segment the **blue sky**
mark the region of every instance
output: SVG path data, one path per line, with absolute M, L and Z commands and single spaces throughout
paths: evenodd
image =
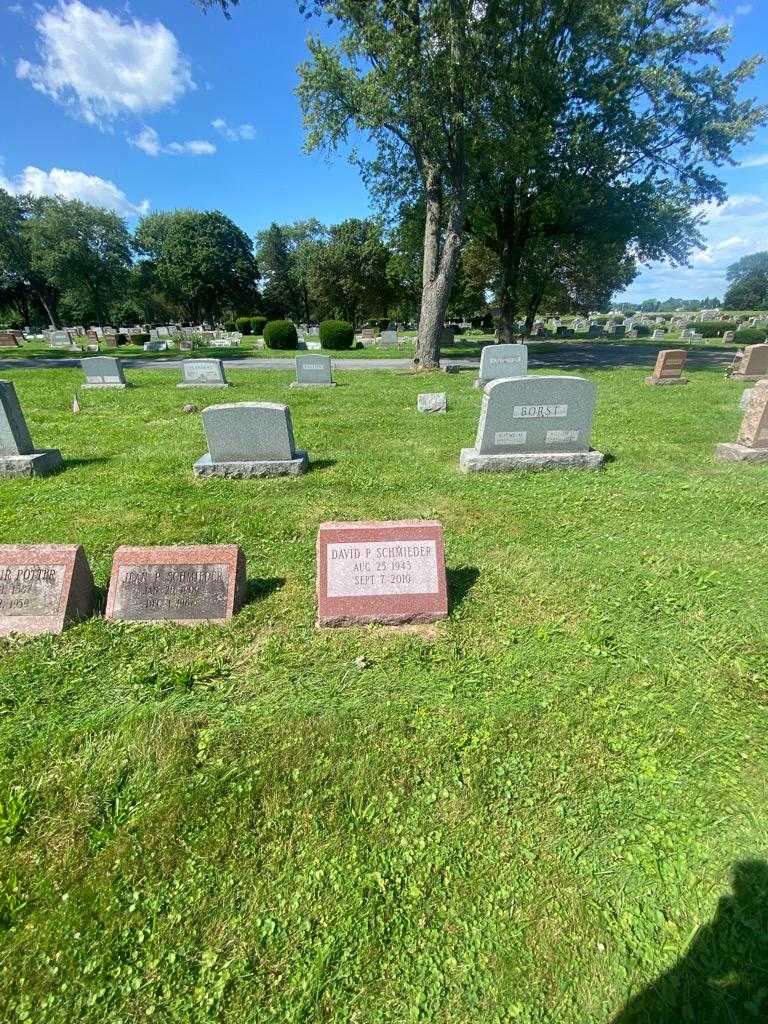
M 66 194 L 114 208 L 132 221 L 144 211 L 181 207 L 223 210 L 250 234 L 271 223 L 314 216 L 327 223 L 369 212 L 370 203 L 357 171 L 344 160 L 303 154 L 301 121 L 295 94 L 297 64 L 305 57 L 308 27 L 292 0 L 243 0 L 230 22 L 214 11 L 204 15 L 188 0 L 132 0 L 128 3 L 88 0 L 34 3 L 0 1 L 0 185 L 11 190 Z M 768 130 L 762 128 L 754 142 L 737 154 L 741 166 L 723 170 L 730 198 L 724 206 L 707 209 L 706 248 L 693 256 L 690 268 L 654 267 L 644 271 L 623 298 L 722 295 L 725 267 L 742 255 L 768 247 Z M 724 0 L 713 7 L 712 20 L 733 27 L 732 61 L 758 52 L 768 38 L 768 0 Z M 748 92 L 768 103 L 768 69 L 762 67 Z

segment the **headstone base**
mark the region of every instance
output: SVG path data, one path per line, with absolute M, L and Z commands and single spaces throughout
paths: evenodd
M 656 386 L 677 385 L 686 384 L 690 381 L 684 377 L 674 378 L 669 378 L 649 376 L 644 379 L 644 384 L 652 386 Z
M 230 386 L 227 382 L 218 383 L 210 382 L 202 382 L 198 383 L 190 382 L 185 383 L 183 382 L 176 385 L 178 389 L 224 389 Z
M 84 383 L 81 387 L 85 390 L 99 389 L 124 390 L 128 387 L 127 383 Z
M 714 455 L 715 461 L 722 462 L 735 462 L 768 463 L 768 449 L 759 449 L 753 448 L 737 443 L 721 443 L 716 445 Z
M 765 374 L 744 374 L 736 371 L 728 374 L 728 379 L 737 381 L 754 382 L 765 378 Z
M 28 455 L 0 456 L 0 478 L 47 476 L 61 469 L 63 465 L 61 451 L 54 449 L 36 450 Z
M 297 381 L 294 381 L 289 384 L 289 388 L 294 389 L 332 388 L 337 386 L 335 382 L 301 383 Z
M 539 471 L 561 469 L 598 470 L 604 466 L 605 454 L 594 449 L 587 452 L 561 453 L 552 452 L 534 453 L 522 453 L 482 454 L 472 447 L 461 450 L 459 465 L 463 472 L 498 472 Z
M 193 467 L 194 475 L 201 478 L 218 477 L 237 479 L 245 479 L 257 477 L 297 476 L 307 472 L 309 459 L 307 452 L 297 451 L 295 459 L 287 460 L 228 462 L 213 463 L 210 453 L 206 453 Z

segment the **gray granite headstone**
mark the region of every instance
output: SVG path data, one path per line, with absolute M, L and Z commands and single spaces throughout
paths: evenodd
M 295 450 L 290 411 L 283 403 L 243 402 L 210 406 L 203 410 L 202 417 L 209 448 L 208 452 L 195 464 L 194 471 L 197 476 L 253 477 L 258 476 L 297 475 L 306 471 L 308 460 L 306 452 Z
M 61 453 L 54 449 L 35 449 L 12 382 L 8 381 L 0 381 L 0 477 L 33 476 L 44 476 L 59 468 L 62 463 Z
M 389 330 L 385 330 L 380 333 L 379 344 L 381 348 L 389 348 L 396 347 L 398 343 L 398 336 L 396 331 Z
M 296 380 L 289 386 L 298 388 L 307 387 L 334 387 L 335 383 L 332 378 L 331 356 L 319 354 L 307 354 L 295 356 L 296 374 Z
M 522 469 L 576 468 L 599 468 L 604 463 L 604 455 L 590 449 L 591 430 L 596 398 L 596 387 L 592 382 L 580 377 L 544 376 L 508 378 L 493 381 L 485 387 L 475 447 L 462 450 L 459 466 L 466 471 L 508 471 Z
M 424 393 L 417 396 L 417 411 L 431 413 L 445 413 L 447 410 L 447 397 L 446 393 Z
M 207 358 L 205 359 L 188 359 L 183 361 L 182 366 L 183 380 L 176 386 L 180 388 L 223 388 L 229 386 L 225 377 L 222 360 Z
M 528 351 L 527 346 L 520 344 L 500 344 L 486 346 L 482 349 L 479 376 L 475 383 L 475 387 L 481 387 L 492 380 L 513 377 L 523 377 L 527 375 L 528 359 Z
M 108 356 L 96 356 L 98 357 L 85 358 L 81 360 L 81 365 L 86 377 L 83 387 L 87 389 L 123 389 L 127 386 L 119 359 Z

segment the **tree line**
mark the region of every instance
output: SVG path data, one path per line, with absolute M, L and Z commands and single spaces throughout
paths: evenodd
M 762 59 L 754 56 L 726 69 L 729 28 L 713 26 L 708 0 L 450 0 L 296 0 L 306 17 L 335 28 L 332 41 L 316 32 L 308 38 L 309 58 L 300 66 L 298 95 L 304 117 L 307 149 L 347 150 L 362 170 L 374 196 L 399 222 L 420 226 L 420 272 L 410 269 L 420 288 L 418 358 L 424 368 L 438 363 L 440 333 L 467 242 L 475 246 L 473 262 L 493 289 L 500 308 L 499 337 L 510 341 L 523 314 L 529 322 L 550 295 L 559 293 L 577 301 L 581 291 L 624 287 L 641 263 L 661 259 L 681 265 L 700 241 L 698 205 L 725 199 L 724 184 L 712 170 L 731 161 L 734 147 L 750 139 L 767 114 L 765 108 L 738 95 Z M 218 7 L 233 17 L 239 0 L 195 0 L 203 8 Z M 374 153 L 353 144 L 361 136 L 370 140 Z

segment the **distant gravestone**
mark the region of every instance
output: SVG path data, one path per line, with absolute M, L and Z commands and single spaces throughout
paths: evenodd
M 120 360 L 114 357 L 104 356 L 81 359 L 81 365 L 86 377 L 86 381 L 82 386 L 86 389 L 123 389 L 127 387 Z
M 27 477 L 48 475 L 61 467 L 62 459 L 60 451 L 53 449 L 35 450 L 12 382 L 0 380 L 0 477 Z
M 332 378 L 331 357 L 326 355 L 308 354 L 295 356 L 296 380 L 290 383 L 290 388 L 302 388 L 335 387 L 335 383 Z
M 439 345 L 449 347 L 455 344 L 456 327 L 453 325 L 446 325 L 441 330 Z
M 49 345 L 53 348 L 72 348 L 73 344 L 70 335 L 67 331 L 52 331 L 49 336 Z
M 602 467 L 606 456 L 590 448 L 590 441 L 596 394 L 595 384 L 583 378 L 566 376 L 535 376 L 492 381 L 485 388 L 475 447 L 461 450 L 460 467 L 464 472 L 499 472 L 564 468 L 597 469 Z
M 83 548 L 78 545 L 0 545 L 0 637 L 14 633 L 32 635 L 47 633 L 60 634 L 69 622 L 85 618 L 92 612 L 94 603 L 94 588 L 92 575 Z
M 166 351 L 168 346 L 166 341 L 155 340 L 155 341 L 146 342 L 143 346 L 143 350 L 149 352 L 162 352 Z
M 233 478 L 296 475 L 306 472 L 309 457 L 306 452 L 295 449 L 290 412 L 287 406 L 275 403 L 244 402 L 211 406 L 203 410 L 202 416 L 209 450 L 194 466 L 195 475 L 203 477 L 217 476 Z
M 523 377 L 527 375 L 528 361 L 528 351 L 527 346 L 520 344 L 500 344 L 498 345 L 487 345 L 482 349 L 479 376 L 474 383 L 474 387 L 483 387 L 492 380 L 513 377 Z
M 187 359 L 182 362 L 182 380 L 176 387 L 181 388 L 193 388 L 208 389 L 227 388 L 228 384 L 225 375 L 222 361 L 218 359 L 207 358 L 205 359 Z
M 361 337 L 364 339 L 374 339 L 376 336 L 376 331 L 371 328 L 364 328 L 361 332 Z
M 733 342 L 735 339 L 735 332 L 732 330 L 726 330 L 723 335 L 723 342 Z
M 446 393 L 424 393 L 417 396 L 417 411 L 427 413 L 445 413 L 447 410 L 447 397 Z
M 759 380 L 768 374 L 768 343 L 762 343 L 745 347 L 739 367 L 730 374 L 731 379 L 740 380 Z
M 0 332 L 0 347 L 5 348 L 16 348 L 18 343 L 16 335 L 9 332 Z
M 687 350 L 676 349 L 662 350 L 658 353 L 653 374 L 645 378 L 645 383 L 649 385 L 666 385 L 687 384 L 688 380 L 682 377 L 682 370 L 687 358 Z
M 660 329 L 655 329 L 652 333 L 652 340 L 663 340 L 665 337 L 665 332 Z
M 445 618 L 449 612 L 442 526 L 438 521 L 419 521 L 365 522 L 331 522 L 320 524 L 317 540 L 317 593 L 319 626 L 348 626 L 368 623 L 399 624 L 432 622 Z
M 398 336 L 396 331 L 386 330 L 381 332 L 379 339 L 379 344 L 381 348 L 393 348 L 398 346 Z
M 247 587 L 244 555 L 238 545 L 199 545 L 186 547 L 119 547 L 114 555 L 105 615 L 107 619 L 135 622 L 170 621 L 187 625 L 202 623 L 226 623 L 238 611 L 245 599 Z
M 768 380 L 761 379 L 755 384 L 746 407 L 736 443 L 719 443 L 715 449 L 715 461 L 768 462 Z
M 599 337 L 603 332 L 602 326 L 599 324 L 593 323 L 589 325 L 588 332 L 588 337 L 591 338 Z

